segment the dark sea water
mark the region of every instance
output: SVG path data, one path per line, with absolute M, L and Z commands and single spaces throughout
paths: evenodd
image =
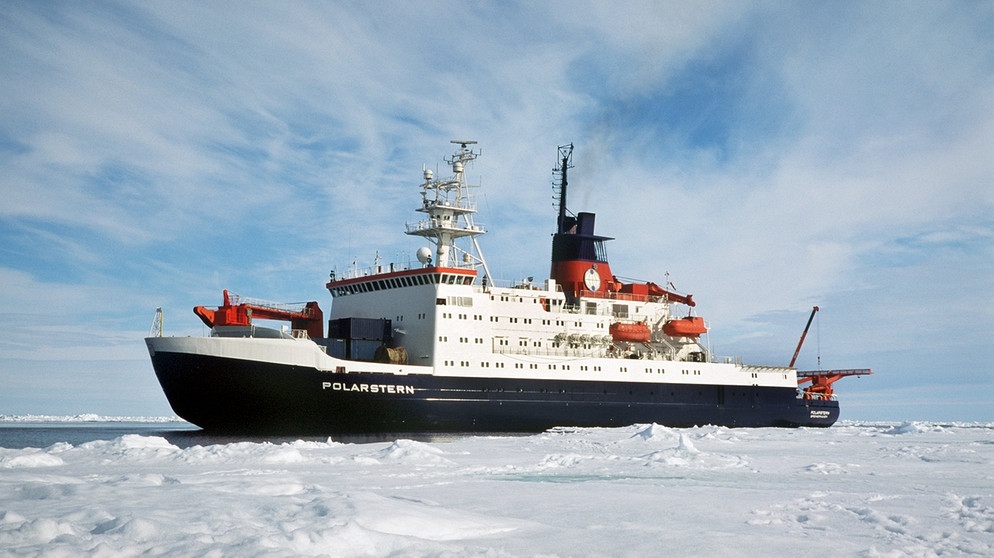
M 195 440 L 202 433 L 196 426 L 182 421 L 172 422 L 36 422 L 0 422 L 0 447 L 11 449 L 36 448 L 46 448 L 61 441 L 75 446 L 98 440 L 112 440 L 128 434 L 164 437 L 172 443 L 186 447 L 198 444 L 206 445 L 200 442 L 184 443 L 179 442 Z
M 66 443 L 76 446 L 90 442 L 116 439 L 126 435 L 137 435 L 163 438 L 178 447 L 183 448 L 242 442 L 268 442 L 276 444 L 297 440 L 327 441 L 329 437 L 271 436 L 223 435 L 206 433 L 194 425 L 183 421 L 169 422 L 120 422 L 116 421 L 74 422 L 48 422 L 44 421 L 32 422 L 0 422 L 0 448 L 14 449 L 35 448 L 46 448 L 58 443 Z

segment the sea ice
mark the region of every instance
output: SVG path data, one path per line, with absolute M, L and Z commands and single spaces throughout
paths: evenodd
M 429 441 L 397 440 L 360 444 L 329 441 L 251 442 L 181 447 L 160 436 L 125 435 L 111 440 L 21 449 L 0 449 L 0 547 L 6 555 L 327 556 L 740 556 L 809 554 L 815 548 L 836 556 L 994 555 L 994 424 L 898 424 L 844 423 L 828 429 L 732 429 L 713 427 L 673 429 L 651 424 L 619 428 L 557 429 L 531 436 L 463 436 Z

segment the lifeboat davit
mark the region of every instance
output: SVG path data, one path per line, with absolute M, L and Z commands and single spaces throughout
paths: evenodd
M 697 337 L 707 332 L 703 317 L 689 316 L 688 317 L 672 320 L 663 325 L 663 330 L 668 336 L 675 337 Z
M 651 334 L 649 327 L 644 323 L 624 323 L 616 322 L 609 325 L 609 332 L 614 341 L 619 342 L 624 342 L 645 343 L 649 341 Z

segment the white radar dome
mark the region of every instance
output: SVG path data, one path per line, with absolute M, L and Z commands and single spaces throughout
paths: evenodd
M 427 247 L 421 247 L 416 251 L 416 256 L 419 262 L 425 265 L 431 258 L 431 250 Z

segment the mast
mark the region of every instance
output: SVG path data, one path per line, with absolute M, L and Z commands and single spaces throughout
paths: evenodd
M 416 211 L 427 214 L 427 218 L 419 222 L 407 225 L 406 234 L 424 237 L 435 245 L 435 267 L 471 267 L 482 266 L 486 279 L 492 283 L 492 278 L 476 239 L 478 235 L 485 234 L 484 226 L 474 224 L 473 217 L 476 213 L 476 207 L 470 196 L 465 174 L 465 165 L 475 159 L 481 154 L 468 146 L 476 144 L 476 140 L 451 140 L 452 143 L 460 146 L 453 156 L 444 160 L 451 166 L 453 174 L 450 178 L 435 178 L 433 172 L 426 168 L 423 172 L 424 181 L 421 186 L 423 202 Z M 472 247 L 469 251 L 458 246 L 456 241 L 468 237 Z
M 557 203 L 558 207 L 557 230 L 558 233 L 564 233 L 569 231 L 575 223 L 575 219 L 571 217 L 567 218 L 567 193 L 568 179 L 567 177 L 568 169 L 573 168 L 572 159 L 573 143 L 558 147 L 559 158 L 558 165 L 552 172 L 559 175 L 559 183 L 553 185 L 553 191 L 558 197 Z

